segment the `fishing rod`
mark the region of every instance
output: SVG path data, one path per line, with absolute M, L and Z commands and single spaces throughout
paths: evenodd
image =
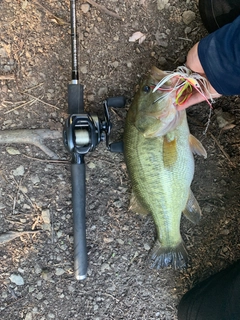
M 108 98 L 103 102 L 104 114 L 104 119 L 100 120 L 98 116 L 89 114 L 84 111 L 84 86 L 79 81 L 77 39 L 76 0 L 70 0 L 71 37 L 72 69 L 72 78 L 68 86 L 68 112 L 69 116 L 66 120 L 63 130 L 63 143 L 72 157 L 71 166 L 72 199 L 73 221 L 74 249 L 74 271 L 76 280 L 84 280 L 87 276 L 88 261 L 87 256 L 86 233 L 86 171 L 84 158 L 87 153 L 94 150 L 99 143 L 105 140 L 107 149 L 112 152 L 123 152 L 123 146 L 122 142 L 117 142 L 109 143 L 109 138 L 112 126 L 109 115 L 108 107 L 122 108 L 125 104 L 125 98 L 122 96 Z

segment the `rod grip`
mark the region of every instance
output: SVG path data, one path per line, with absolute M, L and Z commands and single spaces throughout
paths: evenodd
M 87 259 L 86 236 L 86 222 L 85 215 L 86 197 L 85 174 L 85 163 L 72 163 L 71 166 L 72 193 L 73 220 L 74 238 L 74 264 L 75 276 L 77 280 L 84 280 L 87 275 Z
M 79 114 L 84 113 L 84 105 L 83 94 L 84 96 L 83 89 L 83 85 L 79 84 L 74 84 L 70 83 L 72 84 L 68 84 L 68 114 L 72 115 L 73 114 Z

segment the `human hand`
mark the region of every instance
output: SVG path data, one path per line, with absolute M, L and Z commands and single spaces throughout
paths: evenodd
M 192 47 L 188 53 L 187 57 L 186 66 L 191 70 L 201 75 L 207 79 L 204 71 L 200 62 L 198 55 L 198 43 Z M 193 88 L 193 92 L 191 96 L 187 99 L 185 103 L 176 106 L 177 110 L 182 110 L 188 108 L 188 107 L 199 103 L 205 101 L 204 96 L 198 92 L 198 91 Z M 209 81 L 207 81 L 208 83 L 208 92 L 206 92 L 205 97 L 208 98 L 217 98 L 221 96 L 211 85 Z M 209 94 L 210 92 L 211 96 Z

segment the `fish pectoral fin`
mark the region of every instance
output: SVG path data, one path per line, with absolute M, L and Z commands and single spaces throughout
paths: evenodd
M 138 214 L 145 215 L 147 215 L 149 213 L 139 202 L 133 191 L 132 192 L 130 200 L 129 210 L 130 210 Z
M 194 154 L 197 154 L 204 157 L 206 160 L 207 156 L 207 153 L 201 142 L 196 138 L 192 135 L 190 133 L 189 138 L 189 142 L 191 150 Z
M 175 164 L 175 163 L 177 159 L 177 151 L 176 142 L 176 138 L 172 139 L 169 139 L 167 135 L 165 135 L 163 141 L 163 159 L 164 165 L 166 168 L 170 167 Z
M 183 213 L 192 223 L 197 224 L 200 220 L 202 216 L 201 210 L 199 205 L 193 193 L 190 188 L 189 193 L 189 195 L 187 203 L 185 208 L 183 211 Z

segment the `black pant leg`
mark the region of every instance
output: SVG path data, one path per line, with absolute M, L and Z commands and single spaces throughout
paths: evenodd
M 196 286 L 184 295 L 180 302 L 178 309 L 178 320 L 240 320 L 240 260 L 226 269 L 212 276 Z

